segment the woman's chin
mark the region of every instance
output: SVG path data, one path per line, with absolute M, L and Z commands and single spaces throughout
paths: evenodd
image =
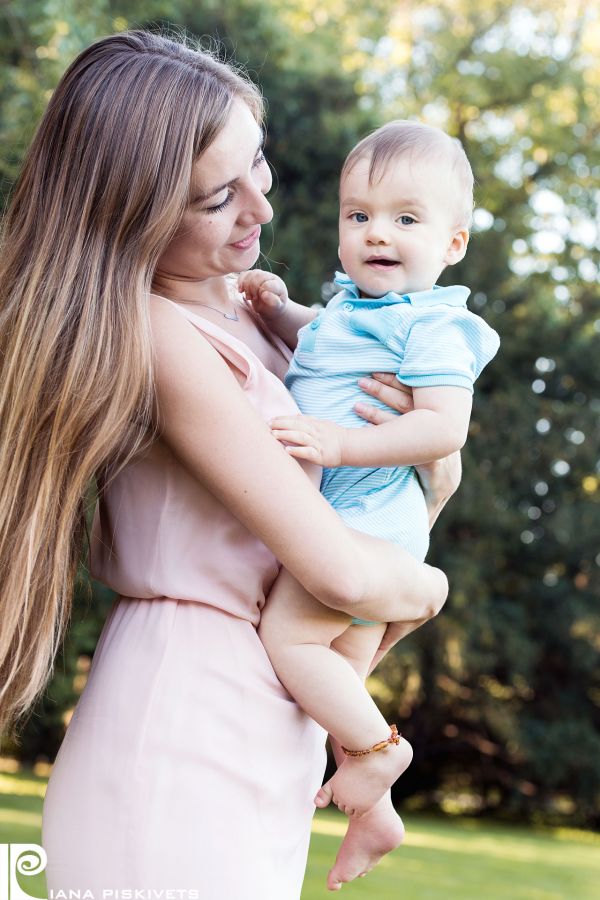
M 259 258 L 260 254 L 260 243 L 258 240 L 244 251 L 239 251 L 237 252 L 230 271 L 233 272 L 240 272 L 252 268 Z

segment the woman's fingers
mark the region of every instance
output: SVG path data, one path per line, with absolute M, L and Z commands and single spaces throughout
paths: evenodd
M 412 391 L 409 387 L 401 384 L 393 373 L 374 373 L 372 378 L 360 378 L 358 384 L 365 393 L 377 398 L 390 409 L 402 413 L 410 412 L 413 408 Z M 394 419 L 396 414 L 360 401 L 354 407 L 355 412 L 367 421 L 377 425 Z
M 381 641 L 379 650 L 384 656 L 403 636 L 404 638 L 407 628 L 406 623 L 388 623 L 385 633 Z
M 413 410 L 412 391 L 409 387 L 401 384 L 393 373 L 374 373 L 373 378 L 360 378 L 358 384 L 367 394 L 376 397 L 391 409 L 403 413 Z
M 415 468 L 425 490 L 431 491 L 441 496 L 447 497 L 453 494 L 460 484 L 462 472 L 461 458 L 460 451 L 456 451 L 452 454 L 440 460 L 420 465 Z
M 397 418 L 397 414 L 385 411 L 365 403 L 359 402 L 352 407 L 357 414 L 367 421 L 373 424 L 381 424 L 385 422 L 393 420 Z
M 411 388 L 399 381 L 395 373 L 391 372 L 374 372 L 371 377 L 376 380 L 383 383 L 405 392 L 407 393 L 411 393 Z

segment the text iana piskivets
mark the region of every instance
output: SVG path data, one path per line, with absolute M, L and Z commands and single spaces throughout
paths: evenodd
M 48 894 L 48 900 L 201 900 L 200 891 L 195 889 L 176 889 L 132 888 L 110 889 L 106 888 L 99 892 L 86 889 L 50 890 Z

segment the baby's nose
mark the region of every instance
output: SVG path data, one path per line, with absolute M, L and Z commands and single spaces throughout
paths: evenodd
M 369 229 L 367 230 L 366 237 L 367 242 L 371 244 L 389 244 L 389 235 L 388 230 L 383 223 L 373 219 L 369 223 Z

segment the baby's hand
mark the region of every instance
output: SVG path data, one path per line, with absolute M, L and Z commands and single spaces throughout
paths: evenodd
M 306 416 L 299 415 L 292 417 L 278 417 L 271 420 L 270 425 L 273 435 L 283 443 L 288 444 L 285 448 L 289 454 L 297 458 L 304 459 L 322 466 L 335 467 L 342 465 L 343 444 L 346 429 L 331 421 L 318 419 Z
M 286 286 L 282 279 L 272 273 L 256 269 L 241 273 L 238 278 L 238 290 L 244 293 L 246 301 L 256 313 L 268 320 L 279 316 L 284 310 L 288 300 L 288 294 Z

